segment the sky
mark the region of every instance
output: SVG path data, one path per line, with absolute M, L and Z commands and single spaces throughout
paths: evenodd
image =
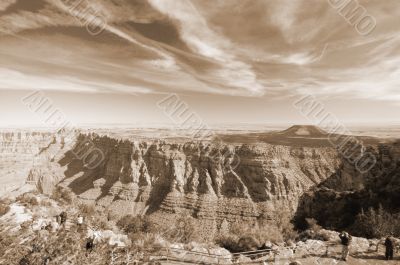
M 55 108 L 62 110 L 68 120 L 76 124 L 149 124 L 170 123 L 171 119 L 156 104 L 174 93 L 207 124 L 254 123 L 258 124 L 279 123 L 310 123 L 310 119 L 303 116 L 293 104 L 304 96 L 311 95 L 324 104 L 326 111 L 334 114 L 342 123 L 390 123 L 399 121 L 400 93 L 400 1 L 394 0 L 326 0 L 89 0 L 0 0 L 0 126 L 44 125 L 43 118 L 23 104 L 23 98 L 35 91 L 42 91 L 52 102 Z

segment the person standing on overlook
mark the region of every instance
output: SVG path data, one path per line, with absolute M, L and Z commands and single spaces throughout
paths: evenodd
M 342 260 L 346 261 L 348 257 L 349 254 L 352 237 L 352 236 L 347 233 L 348 232 L 343 231 L 340 235 L 339 233 L 339 238 L 341 239 L 342 249 Z
M 384 244 L 385 244 L 386 249 L 385 254 L 386 260 L 393 260 L 393 254 L 395 245 L 395 241 L 392 235 L 389 235 L 386 239 Z

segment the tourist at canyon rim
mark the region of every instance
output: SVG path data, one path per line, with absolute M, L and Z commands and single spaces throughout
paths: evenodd
M 92 253 L 93 250 L 95 245 L 94 246 L 94 241 L 95 239 L 93 235 L 91 238 L 90 236 L 87 240 L 86 245 L 86 256 L 88 256 L 88 254 Z
M 28 259 L 26 258 L 28 257 L 24 257 L 19 261 L 19 265 L 30 265 L 30 263 Z
M 395 241 L 393 235 L 388 235 L 386 239 L 384 244 L 385 244 L 386 249 L 385 254 L 386 260 L 393 260 L 393 254 L 395 245 Z
M 66 227 L 67 217 L 67 213 L 64 211 L 59 215 L 60 219 L 60 224 L 63 228 L 64 230 Z
M 346 261 L 349 254 L 351 242 L 352 240 L 352 236 L 347 233 L 348 232 L 343 231 L 339 236 L 341 240 L 342 248 L 342 260 Z

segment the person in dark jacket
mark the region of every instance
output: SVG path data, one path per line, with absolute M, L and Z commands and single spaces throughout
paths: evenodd
M 67 217 L 67 213 L 64 211 L 59 215 L 60 221 L 60 225 L 65 231 L 66 227 Z
M 19 265 L 30 265 L 30 261 L 29 260 L 26 256 L 24 257 L 19 261 Z
M 341 239 L 342 249 L 342 260 L 346 261 L 348 257 L 350 249 L 350 247 L 352 239 L 351 235 L 350 235 L 346 232 L 343 231 L 340 235 L 339 233 L 339 238 Z
M 94 237 L 91 237 L 87 239 L 86 246 L 86 256 L 92 252 L 95 246 L 94 241 Z
M 386 239 L 384 244 L 385 244 L 386 249 L 385 254 L 386 259 L 389 260 L 393 260 L 393 254 L 395 246 L 395 241 L 392 235 L 389 235 Z
M 60 215 L 60 223 L 61 225 L 66 223 L 67 219 L 67 214 L 64 210 Z

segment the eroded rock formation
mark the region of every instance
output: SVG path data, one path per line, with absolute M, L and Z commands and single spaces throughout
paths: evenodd
M 27 177 L 29 176 L 28 180 L 35 184 L 40 181 L 43 183 L 47 181 L 47 178 L 39 180 L 42 170 L 35 167 L 41 167 L 48 164 L 53 159 L 55 154 L 51 155 L 51 151 L 49 146 L 53 146 L 58 152 L 63 148 L 55 147 L 54 143 L 57 141 L 56 136 L 49 132 L 39 132 L 24 130 L 16 130 L 14 131 L 8 131 L 0 132 L 0 172 L 1 176 L 0 181 L 1 193 L 17 188 L 26 181 Z M 57 140 L 61 143 L 61 138 Z M 58 182 L 54 182 L 53 186 Z M 61 155 L 63 154 L 61 150 Z
M 177 216 L 188 215 L 195 217 L 202 228 L 204 238 L 213 237 L 225 223 L 240 222 L 254 222 L 260 218 L 273 219 L 277 213 L 285 211 L 302 218 L 307 217 L 326 218 L 326 226 L 333 225 L 329 220 L 335 215 L 366 201 L 370 204 L 374 203 L 369 194 L 380 194 L 374 187 L 388 187 L 383 190 L 389 193 L 392 201 L 398 193 L 398 179 L 393 173 L 399 165 L 400 152 L 397 143 L 382 145 L 369 145 L 366 150 L 374 154 L 378 159 L 376 166 L 367 173 L 359 173 L 352 164 L 342 157 L 338 150 L 324 139 L 325 133 L 305 137 L 308 144 L 304 146 L 290 143 L 301 141 L 304 134 L 304 129 L 299 136 L 289 136 L 277 134 L 271 134 L 273 141 L 259 142 L 255 144 L 216 144 L 212 142 L 152 141 L 138 141 L 133 137 L 121 139 L 89 133 L 69 135 L 68 142 L 62 132 L 49 137 L 41 141 L 36 154 L 30 157 L 31 164 L 26 172 L 27 183 L 36 185 L 39 191 L 50 194 L 57 184 L 71 189 L 83 202 L 100 207 L 111 219 L 130 214 L 136 215 L 146 214 L 166 225 L 175 221 Z M 329 208 L 334 208 L 333 214 L 325 214 Z M 289 137 L 291 142 L 285 145 L 285 137 Z M 388 200 L 387 205 L 396 203 Z M 384 177 L 376 178 L 379 174 Z
M 311 217 L 316 219 L 322 226 L 338 229 L 346 229 L 350 228 L 356 219 L 356 215 L 366 210 L 371 207 L 376 208 L 381 206 L 387 211 L 396 213 L 400 211 L 400 141 L 394 141 L 392 142 L 379 144 L 367 147 L 368 151 L 376 158 L 376 163 L 367 171 L 360 171 L 354 164 L 344 160 L 336 172 L 320 184 L 304 194 L 301 199 L 297 213 L 297 220 L 300 226 L 305 217 Z
M 172 223 L 175 215 L 190 215 L 198 219 L 203 228 L 204 234 L 212 237 L 223 222 L 254 221 L 258 218 L 272 218 L 277 211 L 295 212 L 300 196 L 311 187 L 318 184 L 338 170 L 341 159 L 333 147 L 295 147 L 269 144 L 247 145 L 229 145 L 217 146 L 210 143 L 178 143 L 162 141 L 149 142 L 143 141 L 121 140 L 95 134 L 79 135 L 73 148 L 65 153 L 57 162 L 59 167 L 65 169 L 63 178 L 53 178 L 60 181 L 59 185 L 69 187 L 83 201 L 94 204 L 106 211 L 112 219 L 128 214 L 147 214 L 167 224 L 169 219 Z M 90 153 L 94 149 L 101 150 L 105 158 L 94 168 L 88 167 L 87 156 L 77 157 L 76 154 Z M 37 178 L 40 190 L 49 190 L 41 178 Z

